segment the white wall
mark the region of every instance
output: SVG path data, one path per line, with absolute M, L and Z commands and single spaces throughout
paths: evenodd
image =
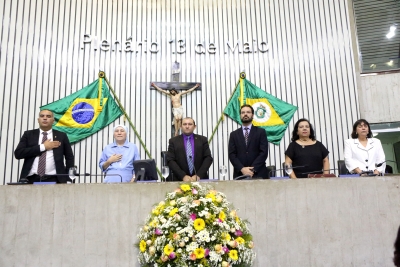
M 359 92 L 360 109 L 360 113 L 362 117 L 367 119 L 369 123 L 377 123 L 396 122 L 400 121 L 400 107 L 399 103 L 400 81 L 400 72 L 392 73 L 376 75 L 366 75 L 361 77 L 361 92 Z
M 148 88 L 151 81 L 170 81 L 172 64 L 176 59 L 182 66 L 182 81 L 202 83 L 202 89 L 183 98 L 183 104 L 186 115 L 194 117 L 198 125 L 197 133 L 210 136 L 239 78 L 239 73 L 244 69 L 250 81 L 273 95 L 299 107 L 280 145 L 271 145 L 267 165 L 281 166 L 295 120 L 304 117 L 309 118 L 316 128 L 317 139 L 328 147 L 332 168 L 343 155 L 343 140 L 348 138 L 351 125 L 358 117 L 358 98 L 351 30 L 353 19 L 347 1 L 318 0 L 280 1 L 249 0 L 197 1 L 179 0 L 121 1 L 59 0 L 19 1 L 3 0 L 0 4 L 0 18 L 2 25 L 0 32 L 0 79 L 4 87 L 0 91 L 1 115 L 0 174 L 4 177 L 2 183 L 17 180 L 22 164 L 13 158 L 13 152 L 25 130 L 37 127 L 36 119 L 40 106 L 59 99 L 76 91 L 96 79 L 99 69 L 104 70 L 153 158 L 161 166 L 161 151 L 167 149 L 167 143 L 171 135 L 171 107 L 168 97 Z M 110 127 L 73 146 L 80 172 L 99 173 L 97 162 L 103 147 L 112 141 Z M 219 127 L 211 143 L 214 162 L 210 171 L 210 177 L 218 177 L 218 165 L 228 165 L 227 148 L 229 133 L 239 126 L 227 117 Z M 132 36 L 134 52 L 116 51 L 95 50 L 94 43 L 83 45 L 85 34 L 98 37 L 98 44 L 102 40 L 123 42 Z M 228 43 L 237 42 L 250 44 L 266 42 L 269 48 L 267 52 L 253 50 L 249 53 L 225 51 Z M 207 51 L 203 54 L 195 53 L 197 43 L 215 44 L 215 55 Z M 178 40 L 185 40 L 185 52 L 179 54 L 174 46 Z M 149 51 L 151 42 L 157 42 L 159 50 L 156 54 Z M 99 182 L 100 178 L 90 177 L 79 182 Z M 139 144 L 138 137 L 131 134 L 130 140 Z M 147 157 L 141 147 L 142 158 Z M 231 167 L 227 178 L 233 173 Z M 122 118 L 114 123 L 124 122 Z
M 256 257 L 253 267 L 291 267 L 295 266 L 320 267 L 342 266 L 349 267 L 392 267 L 393 246 L 400 220 L 400 177 L 374 177 L 353 179 L 311 179 L 251 181 L 233 181 L 217 182 L 210 184 L 217 190 L 224 193 L 237 210 L 240 218 L 250 220 L 249 228 L 254 238 Z M 145 219 L 151 211 L 151 206 L 164 199 L 165 194 L 176 189 L 179 183 L 151 183 L 149 184 L 103 184 L 0 186 L 0 266 L 86 266 L 90 267 L 111 266 L 139 266 L 137 259 L 137 234 Z

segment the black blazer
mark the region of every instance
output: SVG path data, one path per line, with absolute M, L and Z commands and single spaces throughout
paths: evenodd
M 30 171 L 33 163 L 36 157 L 41 155 L 40 149 L 40 145 L 38 145 L 39 137 L 40 133 L 39 129 L 25 131 L 14 153 L 16 159 L 24 159 L 24 162 L 21 173 L 20 178 L 26 178 Z M 62 132 L 53 129 L 53 141 L 60 141 L 61 143 L 60 147 L 53 149 L 56 170 L 57 174 L 67 174 L 69 168 L 74 166 L 74 157 L 72 149 L 68 138 L 66 134 Z M 58 176 L 59 182 L 64 183 L 70 179 L 66 176 Z M 64 158 L 65 156 L 66 166 L 64 163 Z
M 252 177 L 257 178 L 259 177 L 264 178 L 269 178 L 269 174 L 265 162 L 268 156 L 268 148 L 269 146 L 267 136 L 265 130 L 257 127 L 253 125 L 250 130 L 248 142 L 247 146 L 246 146 L 244 137 L 242 127 L 230 133 L 228 149 L 229 159 L 234 168 L 234 176 L 232 177 L 237 177 L 243 175 L 241 171 L 242 167 L 254 167 L 255 175 Z
M 167 158 L 167 163 L 172 172 L 177 176 L 177 179 L 182 181 L 185 175 L 190 175 L 189 169 L 186 156 L 186 151 L 185 149 L 183 135 L 179 135 L 170 139 L 169 144 Z M 211 165 L 213 161 L 207 138 L 200 135 L 194 134 L 194 165 L 197 175 L 202 179 L 208 179 L 208 170 Z

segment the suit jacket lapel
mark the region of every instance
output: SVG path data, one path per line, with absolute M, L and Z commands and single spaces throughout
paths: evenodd
M 202 145 L 198 137 L 198 135 L 194 134 L 194 152 L 193 150 L 194 156 L 194 166 L 196 166 L 196 162 L 199 162 L 199 159 L 200 155 L 199 150 L 200 152 L 202 148 L 201 145 Z M 201 162 L 201 159 L 200 160 Z

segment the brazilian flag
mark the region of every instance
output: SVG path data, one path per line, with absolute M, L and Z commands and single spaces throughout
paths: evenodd
M 52 128 L 66 133 L 71 143 L 77 142 L 99 131 L 120 117 L 123 113 L 111 95 L 104 78 L 99 78 L 99 79 L 74 93 L 59 100 L 40 107 L 41 110 L 51 110 L 54 114 L 55 122 Z
M 245 77 L 245 73 L 241 73 L 239 82 L 229 102 L 223 112 L 241 125 L 240 112 L 240 107 L 245 104 L 248 104 L 252 106 L 254 110 L 253 125 L 258 126 L 265 129 L 269 142 L 270 142 L 278 146 L 287 128 L 289 123 L 297 109 L 297 107 L 279 99 L 266 92 L 250 82 Z

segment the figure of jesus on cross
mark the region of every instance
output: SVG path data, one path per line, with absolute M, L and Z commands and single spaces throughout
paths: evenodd
M 156 83 L 151 83 L 151 87 L 152 86 L 159 91 L 171 97 L 172 112 L 174 116 L 174 120 L 175 136 L 179 136 L 179 130 L 180 130 L 183 117 L 183 108 L 181 102 L 181 96 L 189 93 L 193 91 L 200 86 L 200 84 L 196 84 L 195 86 L 188 90 L 183 92 L 178 92 L 175 88 L 171 88 L 169 91 L 162 89 L 155 84 Z

